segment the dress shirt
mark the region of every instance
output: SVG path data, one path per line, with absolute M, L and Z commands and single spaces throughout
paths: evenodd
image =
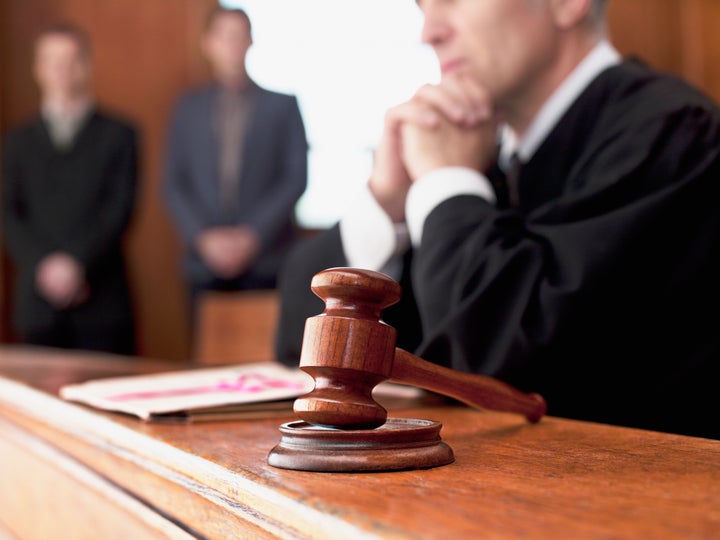
M 85 122 L 89 117 L 94 105 L 91 99 L 79 101 L 71 107 L 60 107 L 51 102 L 44 103 L 42 107 L 42 116 L 47 127 L 50 138 L 54 147 L 59 150 L 65 150 L 69 149 L 74 141 L 76 136 L 82 128 Z
M 565 80 L 545 103 L 533 120 L 521 141 L 509 126 L 502 126 L 500 135 L 501 145 L 499 160 L 500 166 L 505 170 L 513 153 L 517 153 L 519 160 L 524 163 L 528 161 L 571 105 L 598 75 L 607 68 L 620 63 L 621 57 L 617 50 L 607 41 L 601 41 L 586 57 Z
M 516 153 L 521 162 L 528 161 L 565 112 L 595 78 L 603 71 L 621 61 L 621 56 L 609 42 L 603 40 L 594 47 L 544 104 L 531 123 L 524 137 L 520 140 L 508 126 L 503 126 L 500 131 L 501 148 L 499 162 L 500 168 L 508 168 L 512 154 Z M 397 256 L 407 245 L 407 235 L 397 235 L 397 229 L 374 199 L 366 186 L 366 193 L 340 221 L 340 231 L 345 255 L 349 266 L 382 270 L 390 264 L 397 265 Z M 493 189 L 485 175 L 473 169 L 461 167 L 446 167 L 431 171 L 415 181 L 409 192 L 406 204 L 407 231 L 413 245 L 417 247 L 421 243 L 423 226 L 428 215 L 444 201 L 459 195 L 474 195 L 482 197 L 492 204 L 496 202 Z
M 402 271 L 402 254 L 409 246 L 410 242 L 406 223 L 393 223 L 391 219 L 378 203 L 367 185 L 365 185 L 339 223 L 340 231 L 344 252 L 349 265 L 353 267 L 382 271 L 397 279 Z
M 235 216 L 240 187 L 239 183 L 242 164 L 245 133 L 249 112 L 251 105 L 253 84 L 249 84 L 241 88 L 229 88 L 221 87 L 217 95 L 216 110 L 216 122 L 219 152 L 219 185 L 220 206 L 230 220 Z

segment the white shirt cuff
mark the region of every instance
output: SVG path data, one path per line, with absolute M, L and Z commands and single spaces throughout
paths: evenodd
M 406 224 L 395 224 L 376 201 L 369 188 L 365 186 L 347 212 L 341 219 L 339 225 L 343 249 L 348 265 L 352 267 L 381 271 L 391 261 L 392 257 L 401 253 L 408 247 L 409 242 Z
M 406 204 L 406 216 L 409 233 L 413 246 L 418 247 L 421 243 L 424 224 L 430 213 L 443 202 L 458 195 L 475 195 L 483 198 L 492 204 L 496 203 L 495 194 L 488 179 L 482 174 L 473 169 L 462 167 L 445 167 L 429 172 L 415 181 L 409 192 Z

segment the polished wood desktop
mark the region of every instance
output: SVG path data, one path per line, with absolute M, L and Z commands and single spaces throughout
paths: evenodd
M 267 454 L 279 440 L 278 425 L 293 419 L 291 412 L 266 419 L 183 425 L 153 424 L 63 401 L 56 396 L 61 385 L 99 377 L 180 369 L 178 364 L 82 353 L 0 346 L 0 533 L 21 538 L 57 539 L 236 538 L 455 538 L 720 538 L 720 442 L 548 417 L 533 426 L 518 415 L 484 412 L 453 404 L 422 405 L 421 400 L 390 410 L 390 416 L 430 419 L 443 422 L 442 437 L 455 451 L 456 462 L 434 469 L 379 473 L 312 473 L 273 468 L 266 463 Z M 708 410 L 708 421 L 717 421 L 715 412 Z

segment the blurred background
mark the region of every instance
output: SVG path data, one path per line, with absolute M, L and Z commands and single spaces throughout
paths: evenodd
M 137 207 L 126 247 L 136 313 L 139 354 L 146 357 L 179 360 L 190 356 L 190 339 L 180 264 L 179 244 L 160 197 L 161 167 L 168 116 L 180 92 L 209 78 L 209 71 L 200 54 L 198 40 L 208 11 L 216 0 L 0 0 L 0 136 L 36 111 L 39 97 L 31 76 L 32 42 L 37 31 L 51 23 L 66 20 L 86 28 L 94 44 L 94 91 L 99 103 L 132 119 L 141 131 L 141 171 Z M 296 208 L 298 222 L 310 232 L 334 223 L 350 201 L 355 187 L 368 179 L 372 149 L 379 137 L 384 110 L 410 96 L 419 85 L 439 79 L 433 52 L 419 42 L 422 18 L 413 0 L 226 0 L 223 5 L 245 8 L 253 22 L 254 44 L 248 56 L 248 72 L 262 87 L 298 95 L 310 145 L 307 191 Z M 654 67 L 682 76 L 720 101 L 720 37 L 714 29 L 720 18 L 720 3 L 716 0 L 610 0 L 610 28 L 612 41 L 626 55 L 636 55 Z M 0 238 L 0 342 L 11 343 L 15 340 L 9 321 L 12 270 Z

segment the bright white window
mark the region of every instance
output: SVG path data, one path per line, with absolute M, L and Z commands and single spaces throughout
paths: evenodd
M 297 95 L 310 144 L 307 191 L 297 206 L 298 220 L 306 227 L 325 227 L 334 223 L 352 200 L 355 192 L 369 177 L 373 149 L 379 140 L 384 113 L 388 108 L 409 98 L 422 83 L 439 81 L 439 70 L 433 51 L 420 43 L 422 16 L 413 0 L 223 0 L 225 6 L 243 8 L 252 20 L 254 44 L 248 55 L 248 72 L 257 83 L 267 88 Z

